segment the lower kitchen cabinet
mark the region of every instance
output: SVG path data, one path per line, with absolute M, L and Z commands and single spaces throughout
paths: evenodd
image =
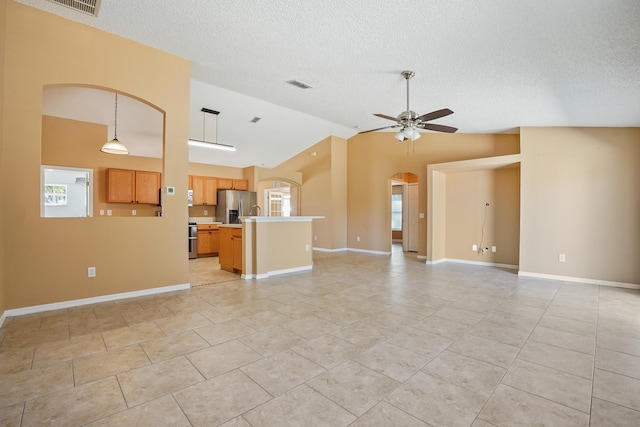
M 220 233 L 217 225 L 198 225 L 197 253 L 198 257 L 217 256 L 220 250 Z
M 222 270 L 238 273 L 242 273 L 242 228 L 222 227 L 220 229 L 220 243 L 219 260 Z

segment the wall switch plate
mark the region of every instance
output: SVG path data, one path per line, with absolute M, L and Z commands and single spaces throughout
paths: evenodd
M 112 210 L 107 210 L 107 216 L 111 216 L 112 214 Z
M 419 213 L 419 217 L 420 219 L 424 219 L 425 218 L 425 214 L 423 213 Z
M 305 247 L 305 251 L 309 252 L 309 248 L 310 248 L 308 243 L 307 245 L 306 243 Z
M 87 274 L 88 277 L 93 278 L 91 277 L 96 277 L 96 268 L 94 267 L 88 267 Z
M 473 245 L 472 246 L 472 251 L 476 251 L 478 250 L 478 246 L 475 244 Z
M 316 236 L 318 235 L 314 236 L 314 240 L 317 241 L 318 236 Z
M 496 246 L 492 246 L 491 249 L 491 250 L 493 253 L 497 252 L 497 248 Z
M 565 261 L 565 254 L 559 254 L 558 257 L 558 261 L 562 263 L 566 262 Z
M 134 208 L 132 211 L 132 216 L 136 216 L 137 212 Z

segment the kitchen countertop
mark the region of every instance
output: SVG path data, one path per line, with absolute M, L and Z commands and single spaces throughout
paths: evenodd
M 242 224 L 224 224 L 220 223 L 219 227 L 221 228 L 225 227 L 226 228 L 242 228 Z
M 189 222 L 194 222 L 197 224 L 222 224 L 222 222 L 217 222 L 215 217 L 189 217 Z

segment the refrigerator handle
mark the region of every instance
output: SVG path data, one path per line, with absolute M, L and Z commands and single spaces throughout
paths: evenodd
M 239 216 L 244 216 L 243 209 L 242 197 L 241 199 L 240 197 L 239 202 L 239 215 L 237 216 L 241 217 Z

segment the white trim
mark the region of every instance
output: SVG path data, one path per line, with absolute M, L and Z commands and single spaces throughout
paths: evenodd
M 6 310 L 3 316 L 10 317 L 41 312 L 73 307 L 112 301 L 129 298 L 152 295 L 156 294 L 190 289 L 190 283 L 181 284 L 122 293 L 87 298 L 33 306 L 14 309 Z
M 596 285 L 617 287 L 640 290 L 640 284 L 635 284 L 620 282 L 609 281 L 594 279 L 582 278 L 567 276 L 554 275 L 538 273 L 519 271 L 518 274 L 519 276 L 562 281 L 573 282 Z
M 324 252 L 339 252 L 348 251 L 348 248 L 344 247 L 346 248 L 329 249 L 316 247 L 313 247 L 314 252 L 315 251 Z
M 417 255 L 417 259 L 423 260 L 427 260 L 427 256 L 423 255 Z
M 348 251 L 358 252 L 365 253 L 381 255 L 391 255 L 391 252 L 369 250 L 352 248 L 348 248 Z
M 0 328 L 1 328 L 7 316 L 5 310 L 5 313 L 4 311 L 0 317 Z
M 276 216 L 242 216 L 240 218 L 242 222 L 299 222 L 303 221 L 306 222 L 310 221 L 314 219 L 324 219 L 324 216 L 292 216 L 288 217 Z
M 427 261 L 427 264 L 430 265 L 438 264 L 444 262 L 450 262 L 457 263 L 474 265 L 483 266 L 489 266 L 503 268 L 513 269 L 517 269 L 520 267 L 517 265 L 504 264 L 498 263 L 486 262 L 472 261 L 468 260 L 444 258 L 436 261 Z
M 240 277 L 247 280 L 252 279 L 256 279 L 258 280 L 268 278 L 274 275 L 278 275 L 291 273 L 304 271 L 308 271 L 313 269 L 313 264 L 304 266 L 287 269 L 278 270 L 265 273 L 257 274 L 242 274 Z

